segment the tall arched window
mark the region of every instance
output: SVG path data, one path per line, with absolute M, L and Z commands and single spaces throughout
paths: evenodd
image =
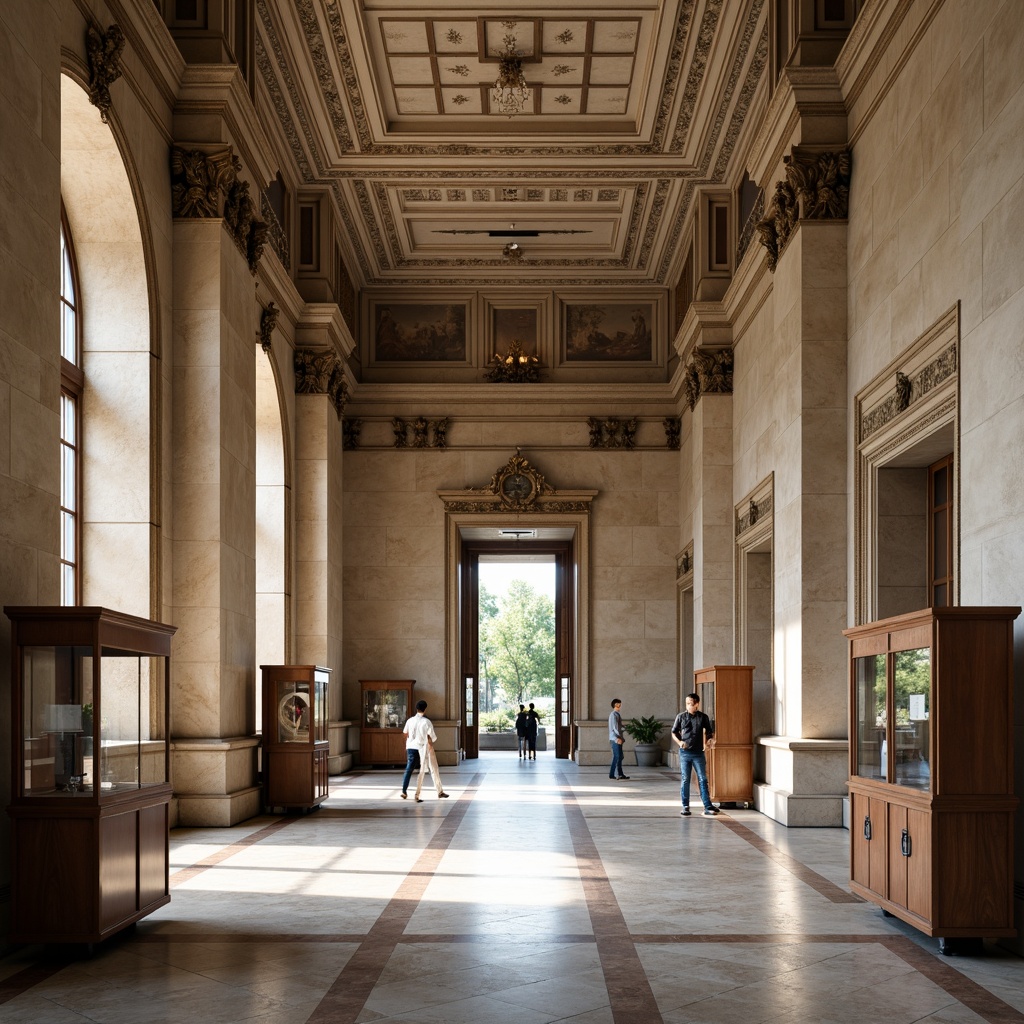
M 61 479 L 60 489 L 61 511 L 60 517 L 61 605 L 81 604 L 81 400 L 84 378 L 81 366 L 80 309 L 73 247 L 66 220 L 62 215 L 61 232 Z

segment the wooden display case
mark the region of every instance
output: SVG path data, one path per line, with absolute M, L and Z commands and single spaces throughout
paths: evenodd
M 12 626 L 12 802 L 8 809 L 12 824 L 12 941 L 26 943 L 96 943 L 169 903 L 168 865 L 170 646 L 176 627 L 97 607 L 4 607 Z
M 1017 801 L 1013 794 L 1013 623 L 1021 608 L 956 607 L 928 609 L 848 629 L 850 690 L 851 890 L 928 935 L 940 937 L 940 949 L 951 953 L 962 940 L 1013 935 L 1013 817 Z
M 362 764 L 404 766 L 406 762 L 406 739 L 402 730 L 408 718 L 414 714 L 414 699 L 413 695 L 415 680 L 360 680 L 361 694 L 360 717 L 360 746 L 359 759 Z
M 752 728 L 753 666 L 729 665 L 716 665 L 695 670 L 695 690 L 701 698 L 700 708 L 713 722 L 715 743 L 706 752 L 710 798 L 719 803 L 741 803 L 746 806 L 753 804 L 753 739 Z
M 329 717 L 328 691 L 331 669 L 312 665 L 262 665 L 261 669 L 263 705 L 262 718 L 262 773 L 264 804 L 269 809 L 313 809 L 328 797 Z

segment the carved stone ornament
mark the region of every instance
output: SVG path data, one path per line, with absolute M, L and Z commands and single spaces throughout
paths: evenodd
M 843 219 L 847 218 L 851 169 L 851 156 L 849 148 L 833 152 L 810 153 L 794 149 L 793 153 L 784 158 L 786 180 L 776 183 L 775 192 L 762 219 L 755 224 L 766 253 L 769 270 L 773 273 L 799 219 Z
M 249 183 L 238 178 L 242 165 L 229 146 L 209 151 L 187 150 L 174 146 L 171 155 L 172 185 L 172 212 L 175 217 L 192 218 L 222 217 L 235 244 L 245 257 L 251 273 L 255 274 L 267 240 L 268 225 L 256 217 L 256 208 L 249 194 Z
M 901 371 L 896 371 L 895 399 L 896 410 L 901 412 L 908 408 L 911 402 L 913 386 L 909 377 Z
M 296 349 L 294 356 L 295 386 L 296 394 L 324 394 L 329 397 L 339 417 L 341 417 L 348 395 L 341 362 L 334 352 Z
M 688 406 L 692 411 L 702 394 L 731 394 L 733 389 L 733 350 L 728 348 L 713 349 L 707 348 L 695 348 L 684 371 L 683 382 L 683 394 Z
M 280 314 L 280 310 L 272 300 L 267 307 L 261 311 L 259 334 L 261 346 L 264 352 L 270 353 L 272 346 L 272 336 Z
M 595 417 L 588 417 L 588 423 L 590 434 L 589 447 L 594 448 L 619 448 L 631 450 L 635 449 L 636 443 L 635 437 L 639 419 L 635 417 L 623 422 L 613 417 L 602 419 Z
M 429 420 L 421 415 L 410 423 L 398 417 L 391 419 L 395 439 L 394 448 L 426 448 L 430 447 L 442 449 L 447 448 L 447 438 L 448 418 Z M 408 434 L 412 431 L 411 441 Z
M 693 546 L 691 542 L 680 555 L 677 560 L 677 567 L 676 578 L 680 579 L 690 574 L 693 570 Z
M 485 379 L 492 382 L 513 383 L 538 382 L 540 375 L 539 357 L 525 353 L 520 341 L 514 340 L 510 343 L 508 351 L 504 356 L 496 352 L 492 361 L 493 365 L 485 372 Z
M 751 498 L 746 510 L 741 514 L 737 510 L 735 531 L 737 538 L 773 512 L 773 494 L 769 491 L 760 495 L 757 500 Z
M 342 436 L 343 450 L 357 450 L 359 446 L 361 427 L 361 420 L 357 419 L 345 419 L 342 423 Z
M 516 454 L 509 459 L 508 463 L 494 474 L 486 491 L 497 495 L 503 508 L 515 511 L 521 511 L 535 506 L 539 496 L 555 492 L 545 481 L 543 477 L 521 454 L 521 449 L 517 447 Z
M 666 437 L 666 447 L 671 450 L 679 450 L 681 442 L 681 421 L 679 417 L 666 417 L 663 421 L 663 425 Z
M 91 26 L 87 30 L 86 47 L 90 72 L 89 101 L 99 108 L 102 123 L 107 124 L 112 103 L 109 90 L 110 85 L 122 75 L 120 60 L 125 43 L 125 37 L 118 24 L 112 24 L 104 33 Z

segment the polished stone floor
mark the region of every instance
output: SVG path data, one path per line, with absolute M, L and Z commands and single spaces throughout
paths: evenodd
M 942 957 L 931 940 L 848 893 L 848 833 L 840 829 L 787 829 L 753 811 L 727 808 L 716 818 L 679 816 L 678 778 L 666 769 L 628 768 L 630 781 L 611 782 L 603 768 L 580 768 L 544 752 L 526 764 L 509 752 L 492 752 L 443 773 L 450 800 L 438 800 L 428 780 L 422 804 L 399 799 L 400 772 L 364 770 L 332 780 L 330 800 L 309 816 L 256 818 L 230 829 L 178 829 L 171 836 L 171 903 L 87 957 L 33 947 L 17 949 L 0 963 L 0 1021 L 38 1024 L 180 1022 L 421 1022 L 425 1024 L 626 1024 L 665 1022 L 995 1022 L 1024 1021 L 1024 961 L 988 943 L 979 957 Z

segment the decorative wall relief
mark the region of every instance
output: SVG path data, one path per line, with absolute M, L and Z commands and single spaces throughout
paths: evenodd
M 677 581 L 681 580 L 692 575 L 694 567 L 693 548 L 693 541 L 690 541 L 688 545 L 677 556 L 676 575 Z
M 692 411 L 702 394 L 731 394 L 733 389 L 733 350 L 726 348 L 715 349 L 707 348 L 694 348 L 683 375 L 683 394 L 688 406 Z
M 393 417 L 392 424 L 395 438 L 394 443 L 394 448 L 426 448 L 430 447 L 442 449 L 447 448 L 447 436 L 448 418 L 431 421 L 420 415 L 410 424 L 398 417 Z M 412 435 L 410 440 L 410 430 Z
M 864 441 L 939 385 L 957 374 L 957 346 L 955 342 L 949 345 L 915 373 L 907 374 L 900 370 L 896 370 L 891 393 L 884 401 L 868 410 L 861 410 L 858 440 Z
M 122 75 L 120 59 L 125 43 L 125 37 L 118 24 L 113 24 L 104 33 L 91 26 L 87 29 L 86 48 L 90 72 L 89 93 L 89 101 L 99 109 L 102 122 L 107 123 L 112 103 L 108 87 Z
M 229 145 L 207 152 L 199 150 L 187 150 L 174 146 L 171 155 L 172 185 L 172 212 L 175 217 L 192 218 L 209 218 L 221 216 L 236 245 L 246 258 L 250 271 L 255 275 L 267 238 L 267 224 L 256 217 L 255 205 L 249 194 L 249 183 L 239 179 L 241 164 Z
M 770 488 L 750 498 L 745 508 L 741 511 L 737 509 L 735 530 L 737 538 L 773 512 L 773 492 Z
M 681 442 L 680 440 L 681 432 L 681 419 L 678 417 L 666 417 L 663 421 L 663 425 L 666 437 L 666 447 L 671 450 L 679 450 Z
M 272 300 L 265 309 L 261 312 L 259 332 L 260 342 L 264 352 L 270 353 L 272 346 L 272 336 L 280 314 L 280 310 Z
M 265 191 L 260 191 L 260 213 L 267 226 L 267 240 L 285 269 L 290 269 L 290 251 L 287 236 Z
M 493 364 L 484 375 L 486 380 L 493 382 L 514 383 L 537 382 L 541 374 L 538 355 L 526 353 L 520 341 L 514 340 L 510 344 L 505 356 L 496 351 L 492 361 Z
M 769 270 L 773 273 L 798 221 L 802 219 L 843 219 L 847 218 L 852 155 L 848 149 L 820 153 L 808 152 L 797 147 L 784 159 L 786 179 L 776 183 L 775 191 L 763 218 L 755 224 L 766 251 Z
M 595 417 L 588 417 L 588 424 L 590 431 L 590 440 L 589 444 L 591 448 L 613 448 L 634 449 L 636 445 L 635 437 L 638 424 L 638 418 L 634 417 L 624 422 L 612 417 L 602 419 Z
M 334 352 L 296 349 L 294 358 L 295 384 L 296 394 L 326 394 L 330 399 L 340 419 L 348 396 L 341 360 Z
M 358 419 L 344 419 L 342 422 L 342 434 L 343 450 L 355 450 L 359 448 L 360 436 L 362 421 Z

